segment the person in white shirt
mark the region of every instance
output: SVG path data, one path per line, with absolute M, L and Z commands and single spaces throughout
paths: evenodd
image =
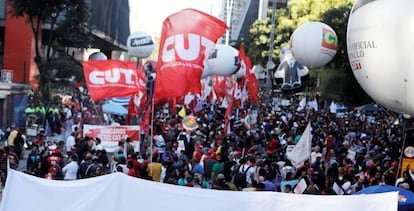
M 79 166 L 77 162 L 77 156 L 76 154 L 72 154 L 71 156 L 71 160 L 68 164 L 63 167 L 62 172 L 64 176 L 64 180 L 75 180 L 77 179 L 77 175 L 79 168 Z
M 66 145 L 65 143 L 66 149 L 66 151 L 69 152 L 71 151 L 71 147 L 75 145 L 76 144 L 75 137 L 75 132 L 72 132 L 68 138 L 66 140 Z
M 315 150 L 311 152 L 311 163 L 313 163 L 317 160 L 316 159 L 318 156 L 321 157 L 321 158 L 323 161 L 322 154 L 320 151 L 320 147 L 319 146 L 315 146 L 314 149 Z

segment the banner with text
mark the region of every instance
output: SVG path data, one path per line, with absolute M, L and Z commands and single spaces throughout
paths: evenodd
M 140 150 L 140 140 L 139 142 L 140 134 L 140 127 L 136 125 L 129 126 L 123 125 L 119 126 L 97 125 L 92 125 L 84 124 L 83 134 L 84 136 L 97 137 L 101 139 L 101 143 L 104 149 L 108 152 L 117 152 L 119 142 L 125 140 L 125 138 L 130 137 L 131 139 L 131 144 L 133 145 L 136 152 Z

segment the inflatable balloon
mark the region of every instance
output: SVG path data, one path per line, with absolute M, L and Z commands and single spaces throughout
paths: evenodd
M 136 31 L 128 36 L 127 41 L 127 47 L 129 55 L 134 56 L 138 58 L 145 58 L 150 56 L 154 50 L 155 47 L 153 38 L 149 33 L 141 31 Z
M 210 55 L 207 61 L 207 68 L 215 74 L 219 76 L 229 76 L 236 72 L 238 69 L 240 65 L 240 63 L 238 55 L 238 50 L 230 46 L 226 45 L 216 45 L 215 47 L 210 54 Z
M 247 69 L 245 64 L 241 64 L 240 68 L 239 69 L 235 74 L 236 78 L 241 78 L 245 76 L 246 74 L 246 69 Z
M 107 60 L 107 56 L 103 53 L 101 52 L 95 52 L 91 54 L 88 58 L 88 60 Z
M 309 22 L 304 24 L 297 28 L 291 36 L 290 43 L 292 52 L 295 58 L 300 64 L 313 68 L 319 67 L 323 66 L 331 61 L 335 55 L 337 50 L 337 36 L 333 29 L 325 23 L 317 22 Z
M 286 47 L 281 48 L 281 52 L 279 57 L 280 59 L 280 63 L 274 74 L 274 77 L 278 83 L 281 83 L 281 91 L 292 91 L 299 90 L 302 86 L 301 78 L 309 74 L 309 71 L 307 67 L 297 62 L 288 46 L 284 46 Z
M 207 77 L 212 75 L 215 73 L 209 69 L 206 67 L 205 67 L 202 73 L 201 78 L 207 78 Z
M 347 48 L 349 61 L 354 75 L 361 86 L 370 97 L 378 103 L 386 107 L 395 112 L 399 112 L 410 115 L 414 115 L 414 67 L 411 63 L 414 53 L 413 49 L 414 43 L 414 18 L 412 11 L 414 7 L 414 1 L 410 0 L 384 0 L 380 1 L 364 0 L 357 0 L 352 8 L 348 22 L 347 37 Z

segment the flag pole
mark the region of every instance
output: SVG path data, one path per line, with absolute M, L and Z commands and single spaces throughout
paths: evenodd
M 152 97 L 151 114 L 151 128 L 149 136 L 150 140 L 150 151 L 149 162 L 152 162 L 153 148 L 153 142 L 154 126 L 154 113 L 155 103 L 153 97 Z

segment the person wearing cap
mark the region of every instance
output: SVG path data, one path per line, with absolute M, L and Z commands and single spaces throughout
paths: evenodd
M 56 168 L 52 166 L 53 167 L 50 167 L 47 174 L 45 175 L 45 179 L 52 180 L 56 180 L 57 168 Z
M 11 168 L 16 169 L 18 166 L 20 161 L 18 156 L 13 152 L 12 152 L 10 147 L 9 146 L 5 146 L 4 148 L 4 152 L 0 159 L 0 165 L 2 166 L 6 166 L 7 164 L 7 159 L 10 159 L 10 164 Z
M 142 168 L 140 163 L 138 162 L 138 158 L 136 153 L 134 152 L 130 154 L 127 157 L 127 162 L 130 161 L 132 161 L 133 166 L 135 175 L 135 177 L 141 177 L 141 172 Z
M 56 164 L 60 166 L 61 167 L 63 167 L 63 162 L 62 158 L 61 153 L 58 149 L 54 149 L 50 150 L 50 152 L 51 155 L 47 158 L 47 160 L 49 164 L 50 165 L 54 165 Z

